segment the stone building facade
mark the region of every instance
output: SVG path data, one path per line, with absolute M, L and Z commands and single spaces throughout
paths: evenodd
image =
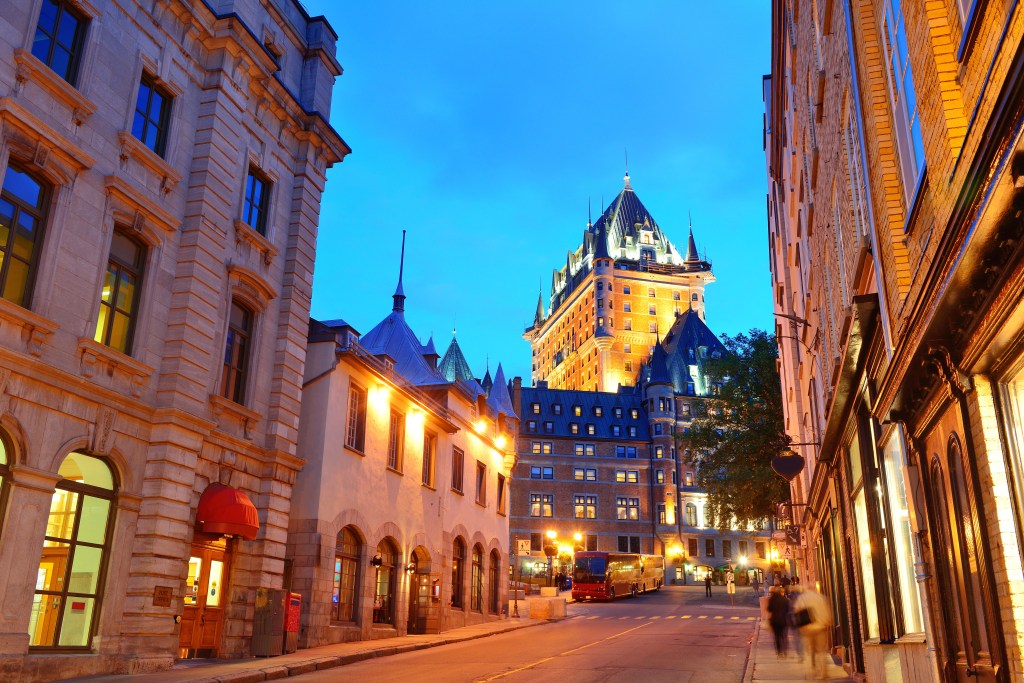
M 293 589 L 303 594 L 301 646 L 428 633 L 505 618 L 508 574 L 508 499 L 517 421 L 501 366 L 489 391 L 473 379 L 454 339 L 442 370 L 432 341 L 421 345 L 404 320 L 404 296 L 396 295 L 394 311 L 363 337 L 343 321 L 311 321 L 299 453 L 307 461 L 295 484 L 288 547 Z M 445 376 L 447 366 L 462 370 Z
M 695 485 L 695 469 L 684 459 L 688 426 L 704 411 L 713 394 L 699 369 L 705 359 L 725 350 L 694 309 L 679 315 L 636 375 L 639 383 L 608 392 L 554 389 L 544 385 L 516 388 L 513 393 L 521 416 L 510 523 L 512 539 L 530 541 L 530 553 L 517 555 L 518 575 L 544 579 L 549 571 L 567 570 L 574 550 L 659 554 L 665 558 L 666 582 L 686 583 L 703 580 L 708 573 L 718 583 L 726 567 L 735 568 L 738 583 L 762 577 L 771 570 L 771 541 L 767 526 L 720 530 L 706 514 L 706 493 Z M 545 548 L 552 544 L 558 551 L 549 570 Z M 602 272 L 605 263 L 594 266 Z
M 523 335 L 531 343 L 533 383 L 546 382 L 550 388 L 610 392 L 633 383 L 640 366 L 646 361 L 657 339 L 673 324 L 676 315 L 692 308 L 704 317 L 704 286 L 714 281 L 710 263 L 699 257 L 691 228 L 686 255 L 680 254 L 631 188 L 629 175 L 625 176 L 625 186 L 597 220 L 586 228 L 581 245 L 567 256 L 565 266 L 553 271 L 549 310 L 546 314 L 542 294 L 539 298 L 534 323 Z
M 870 680 L 1024 681 L 1024 579 L 1022 535 L 1024 471 L 1020 382 L 1024 257 L 1020 189 L 1024 175 L 1024 10 L 1016 3 L 882 0 L 854 1 L 779 0 L 773 3 L 771 74 L 765 80 L 769 236 L 787 427 L 808 465 L 792 483 L 794 522 L 803 531 L 802 571 L 829 595 L 837 618 L 830 642 L 850 670 Z
M 255 590 L 282 587 L 291 486 L 301 465 L 296 446 L 318 210 L 327 168 L 350 151 L 327 121 L 333 81 L 340 73 L 332 27 L 291 0 L 258 4 L 161 2 L 143 6 L 73 0 L 14 0 L 0 15 L 0 503 L 0 678 L 30 681 L 167 668 L 178 655 L 247 656 Z

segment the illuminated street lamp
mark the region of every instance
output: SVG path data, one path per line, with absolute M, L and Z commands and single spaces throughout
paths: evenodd
M 553 586 L 553 567 L 552 562 L 554 555 L 556 555 L 558 551 L 555 541 L 557 537 L 557 532 L 553 530 L 547 530 L 546 535 L 548 542 L 544 548 L 544 552 L 547 557 L 547 570 L 549 582 L 549 586 Z

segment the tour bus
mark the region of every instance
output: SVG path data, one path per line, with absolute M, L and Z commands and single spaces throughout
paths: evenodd
M 574 600 L 594 599 L 609 600 L 628 595 L 632 597 L 645 592 L 659 590 L 664 582 L 664 558 L 656 555 L 643 555 L 627 553 L 587 552 L 575 553 L 573 577 L 572 596 Z

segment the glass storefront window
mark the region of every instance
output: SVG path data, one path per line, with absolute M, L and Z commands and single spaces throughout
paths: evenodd
M 88 647 L 91 643 L 94 618 L 108 551 L 106 543 L 114 494 L 113 473 L 104 461 L 81 453 L 70 453 L 59 468 L 61 478 L 52 496 L 29 623 L 30 646 L 34 648 L 61 648 Z
M 874 548 L 868 525 L 865 491 L 861 465 L 861 457 L 859 444 L 855 436 L 848 449 L 851 474 L 851 488 L 853 492 L 853 507 L 858 543 L 858 555 L 861 572 L 862 597 L 864 609 L 866 633 L 866 638 L 874 638 L 879 636 L 878 612 L 876 608 L 876 596 L 872 557 L 875 552 L 882 552 L 882 548 Z M 875 539 L 874 543 L 880 543 L 883 541 Z
M 911 530 L 904 472 L 905 461 L 900 432 L 895 430 L 883 449 L 884 457 L 885 478 L 888 489 L 887 493 L 891 519 L 885 521 L 890 527 L 893 544 L 892 558 L 895 565 L 897 586 L 903 614 L 903 633 L 916 633 L 924 631 L 924 622 L 921 602 L 915 575 L 914 563 L 917 550 L 915 546 Z

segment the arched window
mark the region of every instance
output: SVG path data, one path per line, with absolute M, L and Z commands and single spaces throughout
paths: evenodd
M 695 527 L 697 526 L 697 512 L 696 507 L 693 503 L 688 503 L 685 508 L 687 523 L 688 526 Z
M 497 551 L 492 551 L 490 555 L 489 576 L 489 611 L 497 615 L 500 611 L 500 593 L 501 565 L 500 556 Z
M 373 565 L 376 569 L 375 591 L 373 617 L 373 623 L 394 624 L 394 603 L 396 583 L 396 569 L 398 553 L 394 545 L 387 539 L 383 539 L 377 547 L 377 553 L 373 560 Z
M 39 257 L 39 249 L 46 221 L 46 209 L 49 199 L 49 188 L 33 176 L 11 164 L 5 171 L 0 196 L 0 225 L 5 227 L 0 234 L 0 297 L 27 308 L 30 304 L 32 283 Z
M 46 529 L 29 626 L 30 646 L 37 648 L 88 648 L 91 644 L 109 550 L 109 535 L 113 516 L 111 512 L 116 491 L 113 473 L 103 460 L 74 451 L 66 457 L 59 470 L 60 480 L 53 495 Z
M 473 547 L 472 558 L 471 589 L 471 609 L 482 612 L 483 610 L 483 548 L 478 544 Z
M 361 542 L 358 536 L 351 527 L 344 527 L 337 536 L 335 556 L 332 618 L 337 621 L 355 621 L 356 615 L 357 586 L 359 585 L 359 559 L 361 552 Z
M 464 567 L 466 552 L 466 548 L 465 544 L 461 538 L 456 538 L 453 544 L 452 563 L 452 589 L 451 606 L 455 608 L 463 608 L 463 587 Z

